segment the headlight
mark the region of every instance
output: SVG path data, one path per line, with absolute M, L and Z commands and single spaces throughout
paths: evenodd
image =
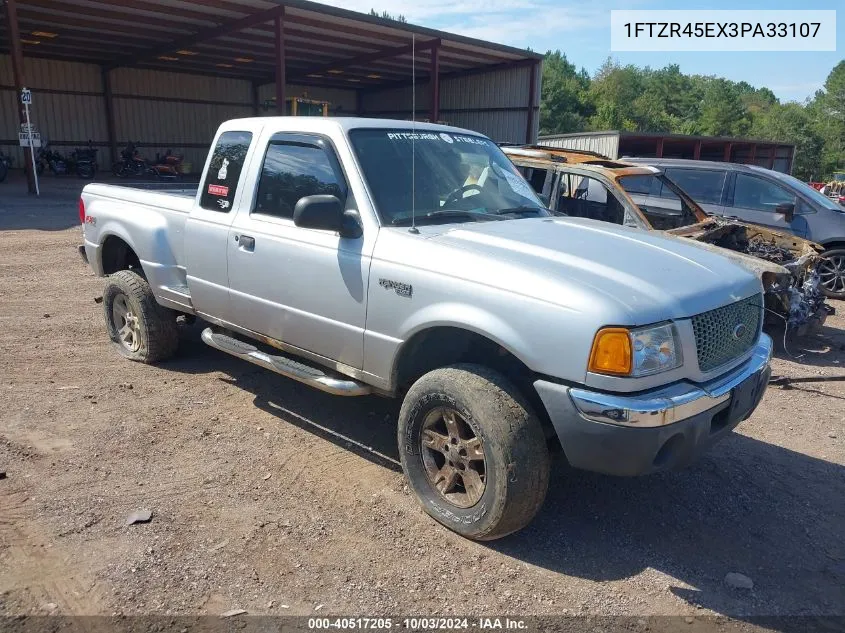
M 674 369 L 682 365 L 683 361 L 681 348 L 675 327 L 672 323 L 635 329 L 619 328 L 604 328 L 597 333 L 592 346 L 589 365 L 589 371 L 597 373 L 621 376 L 642 377 Z

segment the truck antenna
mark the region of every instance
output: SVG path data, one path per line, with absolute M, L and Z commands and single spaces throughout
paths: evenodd
M 412 224 L 408 232 L 419 235 L 419 231 L 416 227 L 415 222 L 415 143 L 416 129 L 415 125 L 416 121 L 416 92 L 415 69 L 416 65 L 415 54 L 415 33 L 412 33 L 412 138 L 412 181 L 411 185 L 412 201 Z

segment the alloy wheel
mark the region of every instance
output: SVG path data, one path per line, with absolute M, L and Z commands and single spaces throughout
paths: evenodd
M 451 407 L 439 407 L 428 414 L 423 424 L 421 435 L 421 451 L 426 474 L 430 483 L 446 501 L 460 508 L 469 508 L 479 502 L 486 487 L 486 467 L 484 447 L 482 440 L 462 416 Z

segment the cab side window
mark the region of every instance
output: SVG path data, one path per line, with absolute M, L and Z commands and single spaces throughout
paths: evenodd
M 795 203 L 795 196 L 775 183 L 739 172 L 736 177 L 733 206 L 762 211 L 774 212 L 777 205 L 785 203 Z
M 605 185 L 596 179 L 590 177 L 573 174 L 568 174 L 562 177 L 560 192 L 557 210 L 573 217 L 581 217 L 622 225 L 625 221 L 625 213 L 621 204 Z
M 517 169 L 529 183 L 534 191 L 538 194 L 542 194 L 546 193 L 545 188 L 548 171 L 544 169 L 529 167 L 518 166 Z
M 253 213 L 283 218 L 292 218 L 296 204 L 303 197 L 314 195 L 334 195 L 344 201 L 346 197 L 346 185 L 336 160 L 329 150 L 316 141 L 314 145 L 298 142 L 271 141 L 267 149 L 260 177 Z
M 252 133 L 244 131 L 229 131 L 221 134 L 214 148 L 205 179 L 202 185 L 200 200 L 200 206 L 204 209 L 227 213 L 233 205 L 243 165 L 252 140 Z

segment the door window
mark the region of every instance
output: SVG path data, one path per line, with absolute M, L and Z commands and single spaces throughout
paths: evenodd
M 588 218 L 622 225 L 625 221 L 625 213 L 621 204 L 603 183 L 593 178 L 574 174 L 568 174 L 566 180 L 561 183 L 559 203 L 557 210 L 570 216 Z
M 544 189 L 547 175 L 547 170 L 538 168 L 518 166 L 517 168 L 523 176 L 529 183 L 537 194 L 541 194 L 545 193 Z
M 318 145 L 272 141 L 268 146 L 261 174 L 253 213 L 261 214 L 284 218 L 292 218 L 296 204 L 303 197 L 314 195 L 333 195 L 345 201 L 346 185 L 336 165 L 325 148 Z
M 700 170 L 692 169 L 671 168 L 666 170 L 666 175 L 695 201 L 699 203 L 716 204 L 721 203 L 721 196 L 726 176 L 726 171 L 704 169 Z M 675 197 L 671 190 L 664 188 L 664 194 L 668 197 Z
M 734 195 L 734 206 L 744 208 L 763 211 L 774 212 L 777 205 L 784 203 L 795 203 L 795 196 L 776 184 L 763 179 L 741 173 L 737 173 Z
M 200 206 L 204 209 L 227 213 L 231 208 L 233 204 L 243 166 L 252 138 L 252 133 L 243 131 L 232 131 L 221 134 L 215 146 L 205 179 L 202 185 L 200 200 Z

